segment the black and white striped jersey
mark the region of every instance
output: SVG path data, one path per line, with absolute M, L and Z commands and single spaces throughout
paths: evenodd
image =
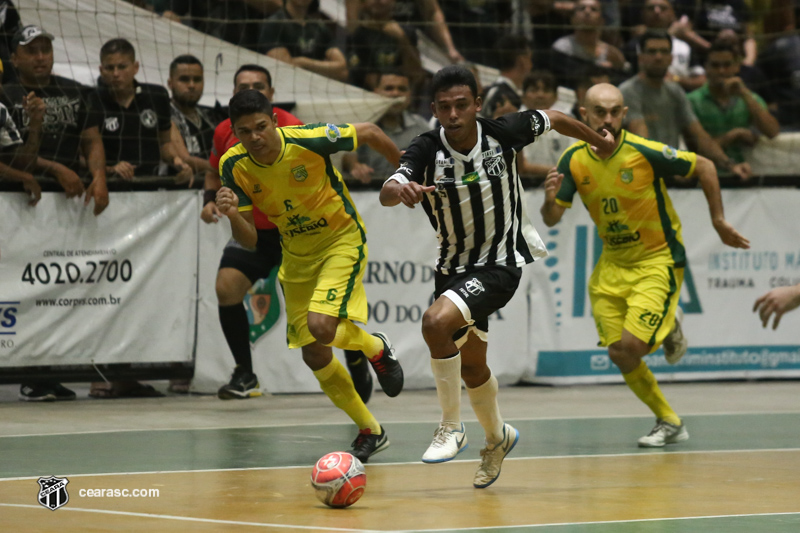
M 550 129 L 549 117 L 543 112 L 530 110 L 504 116 L 498 119 L 477 118 L 478 142 L 466 156 L 450 147 L 442 127 L 417 136 L 400 159 L 400 168 L 389 179 L 403 183 L 414 181 L 424 186 L 434 185 L 437 189 L 425 195 L 421 203 L 437 234 L 440 249 L 435 269 L 444 274 L 462 273 L 481 266 L 500 265 L 521 267 L 547 255 L 546 247 L 526 216 L 522 187 L 516 167 L 516 153 Z

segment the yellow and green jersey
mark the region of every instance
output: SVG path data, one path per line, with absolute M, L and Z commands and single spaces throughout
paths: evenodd
M 277 226 L 281 234 L 284 252 L 301 259 L 319 256 L 335 244 L 359 246 L 366 242 L 366 230 L 339 171 L 332 164 L 330 156 L 339 151 L 354 151 L 357 147 L 357 137 L 354 125 L 311 124 L 307 125 L 277 128 L 281 141 L 281 152 L 273 164 L 265 165 L 252 159 L 241 143 L 230 148 L 221 159 L 219 170 L 223 184 L 233 190 L 239 198 L 239 211 L 250 211 L 255 204 Z
M 599 235 L 604 243 L 603 254 L 608 260 L 621 266 L 637 266 L 663 264 L 684 267 L 686 258 L 682 238 L 680 221 L 673 207 L 662 178 L 674 175 L 689 176 L 694 173 L 697 156 L 693 152 L 679 151 L 667 145 L 640 137 L 623 130 L 616 151 L 607 159 L 600 159 L 585 141 L 569 146 L 559 161 L 557 170 L 565 175 L 555 201 L 560 205 L 571 208 L 574 193 L 578 192 L 591 217 L 597 226 Z

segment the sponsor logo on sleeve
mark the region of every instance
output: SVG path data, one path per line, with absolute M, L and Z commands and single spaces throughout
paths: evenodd
M 341 137 L 341 133 L 338 127 L 334 124 L 328 123 L 325 127 L 325 134 L 327 138 L 331 142 L 335 142 Z

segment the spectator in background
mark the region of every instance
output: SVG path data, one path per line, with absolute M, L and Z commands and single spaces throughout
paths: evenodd
M 530 72 L 532 67 L 532 51 L 526 38 L 518 35 L 506 35 L 499 39 L 494 48 L 494 57 L 495 65 L 500 71 L 500 75 L 496 81 L 484 90 L 482 115 L 488 118 L 497 118 L 507 113 L 519 111 L 522 104 L 522 91 L 523 81 Z
M 553 58 L 554 66 L 559 65 L 563 77 L 569 77 L 571 71 L 576 64 L 592 63 L 607 69 L 622 72 L 628 68 L 624 55 L 617 47 L 601 40 L 601 34 L 605 25 L 599 0 L 577 0 L 570 22 L 575 29 L 573 33 L 559 39 L 552 44 L 552 49 L 560 55 Z M 575 79 L 566 82 L 570 87 L 574 86 Z M 569 58 L 574 61 L 562 61 L 562 58 Z
M 744 0 L 675 0 L 674 9 L 681 17 L 681 21 L 689 21 L 693 29 L 703 38 L 710 43 L 719 32 L 724 29 L 731 29 L 744 38 L 744 56 L 743 63 L 747 65 L 753 65 L 756 59 L 757 47 L 753 32 L 750 10 Z M 709 43 L 706 48 L 710 47 Z
M 783 314 L 793 310 L 800 306 L 800 284 L 792 286 L 784 287 L 779 287 L 772 290 L 758 298 L 754 304 L 753 312 L 758 312 L 764 328 L 768 326 L 771 317 L 774 316 L 772 328 L 774 331 L 778 326 Z
M 454 63 L 461 62 L 464 58 L 453 43 L 453 39 L 438 0 L 395 0 L 392 19 L 396 21 L 403 27 L 407 27 L 414 31 L 419 30 L 425 33 L 446 52 L 449 59 Z M 366 0 L 345 0 L 347 33 L 351 34 L 355 31 L 359 23 L 362 6 Z M 381 3 L 385 3 L 389 0 L 377 0 Z
M 11 105 L 12 114 L 24 137 L 29 135 L 28 125 L 29 119 L 24 110 L 26 97 L 32 92 L 44 102 L 46 109 L 39 156 L 33 170 L 49 174 L 56 178 L 69 198 L 85 194 L 85 206 L 94 198 L 94 214 L 99 215 L 109 203 L 105 171 L 106 161 L 98 122 L 88 111 L 86 98 L 88 89 L 75 81 L 52 74 L 54 59 L 52 41 L 54 37 L 38 26 L 30 25 L 19 30 L 12 40 L 11 62 L 17 72 L 17 81 L 4 86 L 5 95 Z M 81 170 L 79 155 L 83 156 L 92 181 L 86 190 L 78 174 Z
M 46 107 L 44 101 L 32 92 L 23 96 L 21 106 L 28 120 L 28 136 L 24 143 L 6 106 L 0 103 L 0 178 L 21 182 L 30 199 L 29 204 L 34 207 L 41 197 L 41 188 L 33 176 L 27 171 L 35 165 L 42 138 L 42 131 Z M 24 401 L 44 401 L 73 400 L 77 397 L 74 392 L 56 381 L 46 380 L 27 381 L 20 385 L 19 398 Z
M 11 0 L 0 0 L 0 77 L 3 83 L 13 82 L 15 71 L 4 67 L 10 62 L 10 57 L 12 50 L 12 39 L 16 32 L 21 29 L 21 21 L 16 8 Z
M 537 138 L 536 142 L 526 145 L 518 156 L 518 171 L 524 177 L 543 181 L 550 169 L 556 166 L 561 155 L 567 147 L 578 141 L 555 130 L 550 130 L 547 134 Z M 549 71 L 538 70 L 530 73 L 523 82 L 523 105 L 520 111 L 554 109 L 557 101 L 557 88 L 555 76 Z
M 665 30 L 649 30 L 640 38 L 639 73 L 623 83 L 619 87 L 629 108 L 626 129 L 637 135 L 674 147 L 679 147 L 681 134 L 685 138 L 687 145 L 701 155 L 713 161 L 718 168 L 729 172 L 739 177 L 742 181 L 749 179 L 751 175 L 749 164 L 735 162 L 728 157 L 717 142 L 707 133 L 698 120 L 684 91 L 676 82 L 666 79 L 668 70 L 672 62 L 671 50 L 672 40 Z
M 575 92 L 576 100 L 571 110 L 571 115 L 578 120 L 584 120 L 579 110 L 584 104 L 585 96 L 589 88 L 600 83 L 610 83 L 610 77 L 607 70 L 601 68 L 594 65 L 590 65 L 579 71 L 577 78 L 577 83 L 575 86 Z
M 672 61 L 667 74 L 672 77 L 672 81 L 678 82 L 687 92 L 700 87 L 705 81 L 705 74 L 701 66 L 692 64 L 692 48 L 688 41 L 700 38 L 692 30 L 687 20 L 677 21 L 671 0 L 646 0 L 641 15 L 642 25 L 635 27 L 632 38 L 626 44 L 624 52 L 629 62 L 636 65 L 639 51 L 639 38 L 648 29 L 656 29 L 667 30 L 672 40 Z M 703 41 L 707 48 L 707 41 Z
M 778 110 L 777 102 L 769 81 L 766 77 L 761 69 L 756 65 L 752 66 L 744 64 L 740 61 L 739 70 L 739 75 L 747 88 L 756 93 L 762 97 L 771 113 L 776 114 Z M 737 50 L 739 57 L 744 57 L 744 51 L 740 36 L 732 30 L 721 30 L 713 42 L 725 43 Z
M 45 109 L 44 102 L 32 92 L 24 97 L 23 105 L 25 112 L 29 118 L 29 134 L 25 143 L 4 103 L 0 103 L 0 179 L 5 179 L 20 182 L 30 199 L 29 206 L 35 206 L 41 198 L 41 187 L 29 171 L 35 165 L 42 136 L 42 126 Z
M 454 44 L 467 60 L 484 65 L 492 65 L 495 51 L 491 47 L 511 28 L 512 2 L 508 0 L 439 0 L 444 17 L 447 21 Z
M 179 156 L 171 140 L 171 118 L 169 94 L 165 88 L 157 85 L 140 83 L 134 79 L 140 67 L 135 58 L 135 51 L 131 43 L 124 39 L 111 39 L 103 45 L 100 52 L 100 78 L 98 88 L 90 94 L 90 109 L 95 115 L 94 120 L 101 124 L 101 133 L 107 161 L 107 173 L 130 181 L 136 176 L 156 176 L 162 173 L 162 161 L 173 167 L 178 173 L 175 183 L 183 183 L 192 179 L 193 171 Z
M 178 147 L 182 143 L 186 149 L 186 154 L 182 156 L 195 172 L 204 174 L 211 169 L 208 161 L 213 145 L 214 130 L 219 122 L 213 108 L 198 105 L 204 89 L 204 71 L 202 63 L 193 55 L 180 55 L 171 62 L 168 86 L 172 94 L 171 105 L 171 118 L 177 129 L 173 129 L 173 141 Z
M 705 65 L 708 82 L 688 95 L 694 112 L 703 128 L 714 138 L 725 151 L 728 157 L 736 163 L 745 162 L 743 148 L 752 146 L 757 142 L 759 133 L 773 139 L 778 135 L 780 127 L 778 122 L 770 113 L 763 99 L 748 89 L 738 74 L 742 58 L 739 49 L 724 42 L 717 41 L 710 48 Z
M 378 73 L 378 84 L 374 91 L 375 93 L 388 98 L 402 98 L 402 101 L 394 104 L 386 111 L 376 123 L 381 129 L 401 151 L 406 149 L 412 140 L 418 135 L 429 130 L 428 123 L 422 116 L 409 112 L 408 108 L 411 102 L 411 92 L 410 80 L 402 71 Z M 374 178 L 382 181 L 387 176 L 392 174 L 396 168 L 390 164 L 382 156 L 364 145 L 358 147 L 357 151 L 344 154 L 341 167 L 356 180 L 362 183 L 370 183 Z
M 555 4 L 552 0 L 520 0 L 514 4 L 514 11 L 512 17 L 512 31 L 526 37 L 531 44 L 534 55 L 533 62 L 536 68 L 553 70 L 551 58 L 551 47 L 554 42 L 570 33 L 569 22 L 571 13 L 566 13 L 561 10 L 557 10 Z
M 768 36 L 767 43 L 758 56 L 757 65 L 766 76 L 769 81 L 769 87 L 777 102 L 778 111 L 777 115 L 782 128 L 790 130 L 797 130 L 800 126 L 800 35 L 795 31 Z M 790 21 L 787 25 L 794 30 L 796 26 L 795 13 L 791 10 L 787 10 L 786 15 Z
M 422 73 L 419 53 L 416 47 L 417 43 L 416 31 L 409 27 L 401 27 L 399 23 L 392 19 L 395 0 L 363 0 L 360 19 L 352 34 L 348 36 L 347 51 L 351 83 L 370 91 L 377 87 L 379 73 L 401 67 L 405 76 L 416 85 L 420 80 Z
M 342 82 L 347 80 L 348 74 L 347 63 L 344 55 L 334 42 L 334 37 L 325 24 L 318 10 L 311 11 L 312 0 L 286 0 L 283 8 L 271 16 L 261 27 L 257 50 L 269 56 L 292 65 Z
M 125 39 L 117 38 L 106 42 L 100 49 L 100 82 L 98 88 L 90 94 L 90 109 L 95 115 L 94 120 L 101 125 L 101 132 L 107 160 L 107 172 L 126 180 L 133 180 L 134 176 L 153 176 L 159 174 L 162 161 L 172 166 L 178 172 L 175 183 L 182 183 L 192 179 L 193 171 L 179 156 L 171 138 L 172 123 L 170 113 L 170 99 L 166 89 L 157 85 L 139 83 L 135 79 L 139 67 L 133 46 Z M 135 381 L 93 382 L 88 396 L 100 399 L 130 397 L 159 397 L 164 395 L 150 386 Z

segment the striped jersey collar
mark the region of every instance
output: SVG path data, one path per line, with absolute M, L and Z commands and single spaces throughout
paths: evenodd
M 461 152 L 452 148 L 447 141 L 444 126 L 440 126 L 440 130 L 439 132 L 440 138 L 445 148 L 450 152 L 451 156 L 463 162 L 472 161 L 480 152 L 482 141 L 482 127 L 480 121 L 476 120 L 477 130 L 477 141 L 475 145 L 467 155 L 462 154 Z

